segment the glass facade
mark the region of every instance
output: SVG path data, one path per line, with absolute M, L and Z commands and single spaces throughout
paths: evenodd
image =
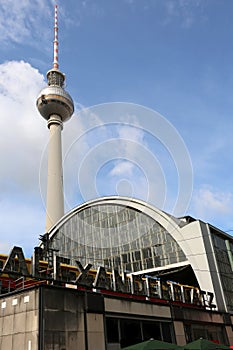
M 116 204 L 105 204 L 92 205 L 81 210 L 69 218 L 58 230 L 52 237 L 52 248 L 59 250 L 58 254 L 70 260 L 71 264 L 75 264 L 75 260 L 79 260 L 84 265 L 88 263 L 92 263 L 94 267 L 103 266 L 110 269 L 117 268 L 120 272 L 125 271 L 130 272 L 169 265 L 174 263 L 186 261 L 186 257 L 180 247 L 167 230 L 152 218 L 143 212 L 139 211 L 132 207 Z

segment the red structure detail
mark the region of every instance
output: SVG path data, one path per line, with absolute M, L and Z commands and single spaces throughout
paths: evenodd
M 53 67 L 54 69 L 58 69 L 59 68 L 58 57 L 58 5 L 56 4 L 55 6 L 54 21 L 54 53 Z

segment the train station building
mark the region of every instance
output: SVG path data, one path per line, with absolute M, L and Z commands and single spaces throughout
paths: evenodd
M 31 285 L 23 282 L 8 293 L 0 295 L 0 349 L 55 350 L 119 350 L 125 346 L 152 338 L 182 345 L 201 337 L 228 345 L 233 344 L 232 287 L 232 237 L 208 224 L 190 217 L 176 218 L 142 201 L 121 197 L 106 197 L 91 201 L 77 207 L 64 216 L 48 233 L 49 250 L 53 252 L 55 260 L 78 266 L 82 277 L 61 283 L 53 270 L 54 281 L 47 283 L 35 278 Z M 96 278 L 91 281 L 89 271 L 96 271 Z M 43 242 L 40 248 L 45 249 Z M 122 279 L 119 283 L 119 275 Z
M 123 197 L 103 197 L 83 204 L 73 209 L 60 220 L 49 232 L 51 248 L 57 250 L 57 254 L 68 259 L 69 264 L 74 265 L 77 259 L 84 265 L 91 263 L 95 269 L 102 265 L 108 269 L 116 268 L 121 273 L 126 272 L 133 275 L 154 276 L 184 284 L 198 287 L 202 290 L 213 293 L 214 297 L 213 301 L 217 310 L 225 312 L 233 312 L 233 237 L 209 224 L 190 217 L 176 218 L 140 200 Z

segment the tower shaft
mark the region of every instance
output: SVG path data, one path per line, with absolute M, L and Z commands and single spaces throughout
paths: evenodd
M 48 121 L 48 126 L 50 133 L 48 155 L 48 168 L 47 191 L 46 219 L 46 232 L 64 215 L 64 206 L 63 183 L 62 156 L 62 144 L 61 140 L 62 122 L 61 118 L 57 115 L 51 115 Z

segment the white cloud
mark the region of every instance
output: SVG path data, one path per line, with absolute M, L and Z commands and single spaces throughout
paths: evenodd
M 143 130 L 141 130 L 139 125 L 136 124 L 136 121 L 133 125 L 133 121 L 131 126 L 125 125 L 119 126 L 118 129 L 119 138 L 126 139 L 136 142 L 142 143 L 143 142 L 144 144 L 144 134 Z
M 41 117 L 36 109 L 36 98 L 40 90 L 45 83 L 42 75 L 29 64 L 22 61 L 11 61 L 0 65 L 0 104 L 1 108 L 0 129 L 0 193 L 1 211 L 0 215 L 1 237 L 1 245 L 6 246 L 14 244 L 20 244 L 20 241 L 32 242 L 32 237 L 35 238 L 35 230 L 41 230 L 41 213 L 43 209 L 40 195 L 39 178 L 39 169 L 41 156 L 44 146 L 47 142 L 48 138 L 48 133 L 45 120 Z
M 194 193 L 193 200 L 193 210 L 194 214 L 202 220 L 207 221 L 213 224 L 216 220 L 216 217 L 219 222 L 226 220 L 227 215 L 229 219 L 230 214 L 233 215 L 233 197 L 230 191 L 226 192 L 220 191 L 204 184 L 199 190 Z M 224 227 L 226 227 L 228 221 L 225 221 Z
M 118 146 L 116 150 L 116 156 L 123 158 L 115 162 L 113 169 L 109 173 L 110 176 L 120 176 L 135 177 L 134 169 L 138 165 L 134 164 L 135 156 L 135 152 L 137 152 L 142 145 L 143 149 L 146 145 L 144 138 L 145 134 L 143 130 L 140 129 L 136 118 L 130 118 L 128 121 L 126 116 L 125 121 L 135 125 L 121 125 L 117 126 L 117 142 Z
M 43 77 L 39 72 L 28 64 L 22 61 L 21 62 L 11 61 L 0 65 L 0 103 L 1 107 L 0 130 L 0 146 L 1 150 L 0 157 L 1 166 L 0 177 L 0 189 L 5 192 L 12 186 L 17 190 L 21 191 L 22 188 L 33 189 L 37 180 L 39 163 L 43 146 L 46 141 L 46 123 L 38 113 L 35 104 L 38 93 L 44 84 Z
M 127 176 L 125 175 L 129 176 L 133 175 L 134 164 L 128 161 L 118 161 L 110 172 L 110 175 L 113 176 L 123 176 L 121 175 Z
M 136 123 L 137 122 L 132 121 L 132 125 L 131 126 L 125 125 L 119 125 L 117 128 L 117 133 L 118 145 L 117 149 L 118 155 L 122 157 L 123 158 L 131 160 L 135 159 L 135 153 L 138 149 L 142 147 L 146 147 L 146 143 L 144 138 L 145 134 L 145 132 L 139 128 L 138 127 Z
M 8 44 L 9 42 L 20 43 L 27 41 L 29 45 L 36 45 L 36 41 L 39 37 L 47 38 L 47 33 L 46 26 L 42 25 L 46 17 L 51 18 L 51 6 L 54 2 L 52 0 L 46 1 L 48 0 L 22 0 L 18 1 L 12 0 L 1 0 L 0 5 L 0 41 Z

